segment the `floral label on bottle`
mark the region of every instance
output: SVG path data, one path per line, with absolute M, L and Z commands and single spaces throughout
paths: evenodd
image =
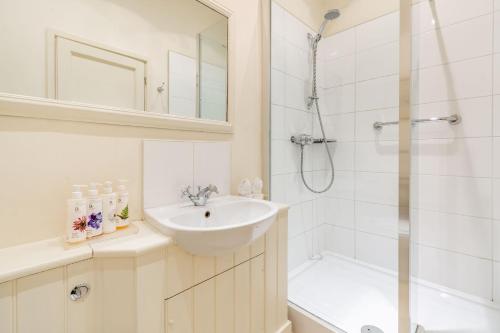
M 123 227 L 128 225 L 129 212 L 128 211 L 128 200 L 123 200 L 123 198 L 119 198 L 118 200 L 116 214 L 115 213 L 115 218 L 116 226 L 119 227 Z
M 89 202 L 88 208 L 87 223 L 87 237 L 91 237 L 99 235 L 102 233 L 102 224 L 103 220 L 102 207 L 102 202 L 97 200 Z
M 86 203 L 82 202 L 70 208 L 68 212 L 71 223 L 68 227 L 67 234 L 67 241 L 71 242 L 84 240 L 86 238 L 87 218 L 85 211 L 85 204 Z

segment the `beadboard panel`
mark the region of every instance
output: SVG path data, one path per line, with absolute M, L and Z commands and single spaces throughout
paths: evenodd
M 14 315 L 13 311 L 14 305 L 14 282 L 8 282 L 0 284 L 0 332 L 13 333 L 14 327 L 13 328 L 14 319 Z
M 58 268 L 21 278 L 17 280 L 17 333 L 49 332 L 54 333 L 65 333 L 65 318 L 64 314 L 65 304 L 65 299 L 64 268 Z

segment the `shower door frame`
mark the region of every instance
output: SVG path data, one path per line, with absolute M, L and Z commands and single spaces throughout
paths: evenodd
M 411 96 L 412 26 L 412 0 L 399 0 L 400 29 L 399 38 L 399 158 L 398 192 L 398 315 L 398 333 L 410 333 L 412 328 L 410 310 L 410 187 L 411 165 Z M 262 154 L 263 162 L 262 176 L 263 175 L 266 192 L 270 198 L 270 182 L 271 178 L 270 171 L 271 119 L 271 8 L 272 0 L 262 0 L 262 55 L 263 59 L 262 74 L 262 88 L 263 95 L 262 102 L 263 118 L 262 116 L 263 136 Z
M 411 13 L 412 0 L 400 0 L 400 4 L 399 13 L 400 17 L 399 52 L 399 157 L 398 192 L 398 309 L 398 333 L 405 333 L 411 332 L 410 298 L 410 229 L 411 225 L 410 218 L 410 188 L 411 166 L 411 92 L 412 30 Z

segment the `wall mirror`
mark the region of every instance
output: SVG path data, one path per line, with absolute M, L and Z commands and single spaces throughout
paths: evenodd
M 146 2 L 133 0 L 19 0 L 0 2 L 0 44 L 2 48 L 0 66 L 0 93 L 44 98 L 63 103 L 80 103 L 86 105 L 116 108 L 122 111 L 140 112 L 157 115 L 171 115 L 212 120 L 227 121 L 228 21 L 226 16 L 196 0 L 151 0 Z

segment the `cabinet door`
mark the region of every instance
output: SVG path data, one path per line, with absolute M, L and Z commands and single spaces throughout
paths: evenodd
M 215 296 L 216 320 L 216 333 L 235 333 L 234 316 L 235 307 L 234 304 L 234 268 L 215 277 L 215 286 L 216 292 Z
M 264 254 L 254 258 L 250 261 L 251 277 L 251 333 L 264 333 L 265 329 L 265 269 Z
M 64 268 L 58 268 L 21 278 L 17 280 L 17 333 L 24 333 L 43 332 L 58 333 L 64 333 L 65 329 L 65 299 Z
M 0 284 L 0 332 L 5 333 L 13 333 L 13 322 L 14 318 L 13 309 L 13 299 L 14 299 L 12 282 L 8 282 Z
M 216 327 L 215 322 L 215 279 L 211 279 L 198 285 L 193 288 L 194 296 L 194 333 L 216 333 L 215 328 Z
M 95 281 L 94 260 L 90 259 L 72 264 L 67 266 L 67 286 L 66 293 L 68 306 L 67 307 L 67 318 L 68 333 L 80 333 L 97 332 L 97 306 L 96 302 L 98 294 Z M 75 286 L 85 284 L 90 288 L 88 293 L 79 300 L 73 302 L 69 297 L 71 291 Z
M 190 289 L 167 300 L 165 308 L 166 310 L 166 333 L 194 333 L 193 321 L 194 317 L 193 298 L 193 289 Z

